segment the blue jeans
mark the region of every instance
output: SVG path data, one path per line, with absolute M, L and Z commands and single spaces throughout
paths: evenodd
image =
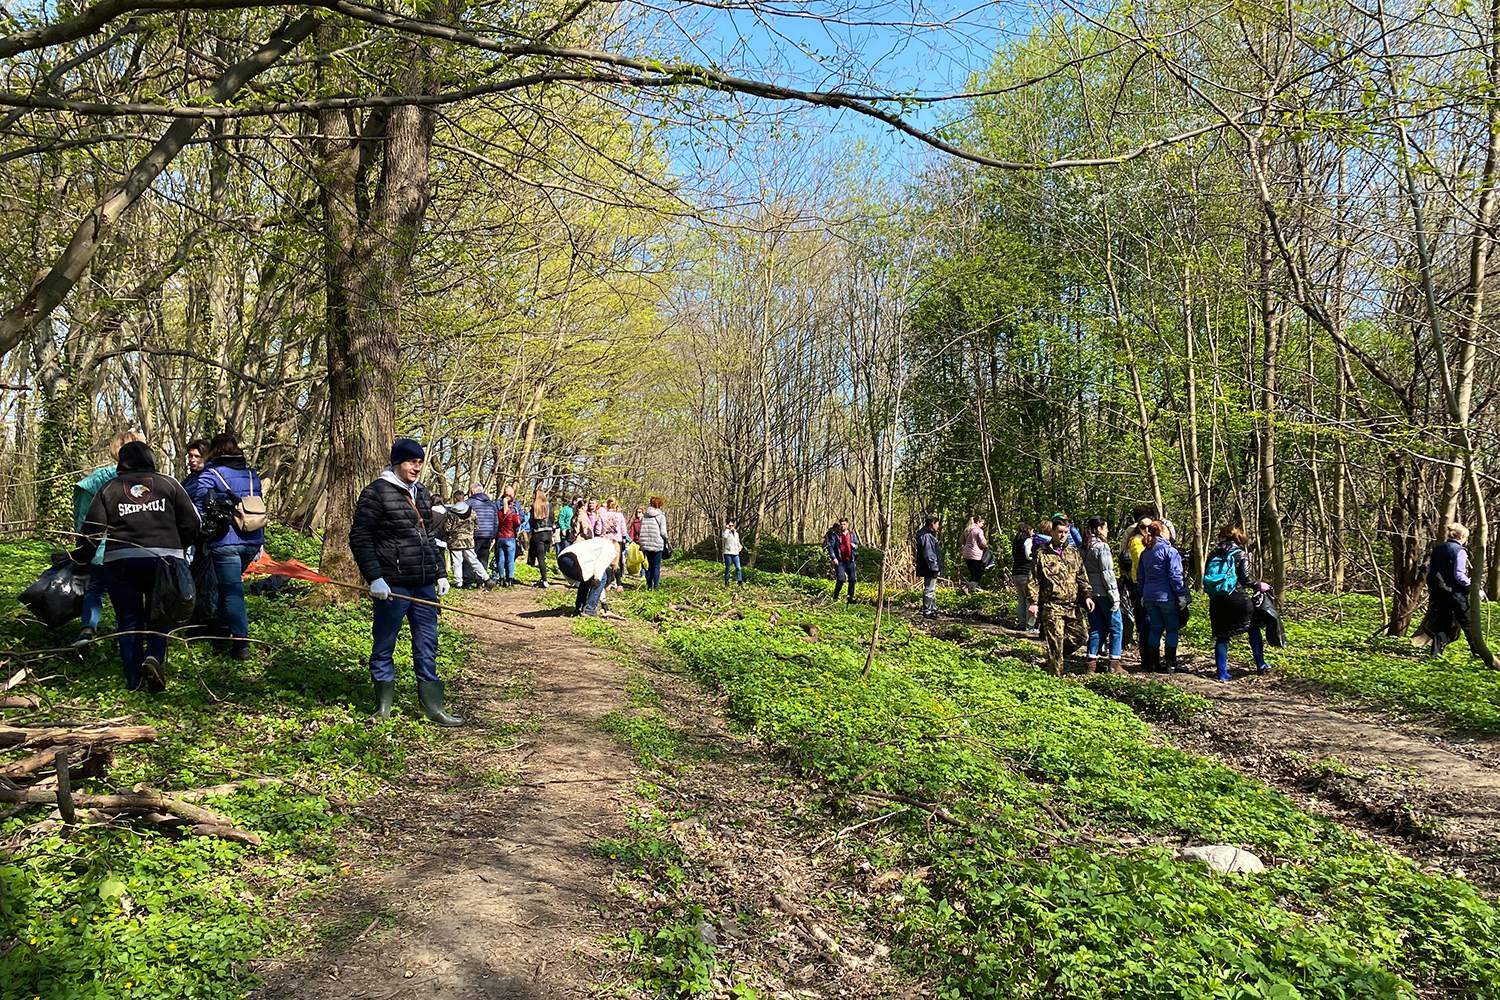
M 853 603 L 857 574 L 856 562 L 838 561 L 835 566 L 835 574 L 836 582 L 832 597 L 837 600 L 841 589 L 847 581 L 849 602 Z
M 647 590 L 659 590 L 663 555 L 663 550 L 653 551 L 643 550 L 646 560 L 645 574 Z
M 1105 647 L 1106 633 L 1108 638 L 1109 658 L 1116 659 L 1121 657 L 1123 622 L 1121 608 L 1117 605 L 1107 609 L 1096 606 L 1095 610 L 1089 613 L 1089 635 L 1086 655 L 1091 659 L 1097 656 Z
M 578 613 L 592 616 L 596 613 L 608 581 L 608 574 L 596 581 L 581 581 L 578 585 L 578 592 L 575 599 L 575 609 Z
M 731 566 L 733 567 L 736 577 L 737 583 L 743 583 L 743 573 L 741 563 L 741 558 L 739 554 L 727 554 L 723 556 L 724 566 L 724 581 L 726 585 L 729 583 Z
M 1263 636 L 1260 627 L 1256 625 L 1252 625 L 1248 634 L 1249 643 L 1251 647 L 1254 663 L 1258 670 L 1265 666 Z M 1227 674 L 1228 662 L 1228 641 L 1217 641 L 1215 648 L 1216 664 L 1219 675 Z
M 107 590 L 104 567 L 100 565 L 90 566 L 90 582 L 84 594 L 80 618 L 82 627 L 88 629 L 97 629 L 101 620 L 103 600 Z
M 142 663 L 148 655 L 165 664 L 167 654 L 167 636 L 163 633 L 147 635 L 141 633 L 150 628 L 146 608 L 154 586 L 159 558 L 152 556 L 115 560 L 100 567 L 116 617 L 116 627 L 126 683 L 129 690 L 138 690 L 143 684 Z
M 496 575 L 504 579 L 510 579 L 514 577 L 514 571 L 517 542 L 516 538 L 500 538 L 496 540 Z
M 1177 602 L 1146 601 L 1145 605 L 1148 616 L 1148 626 L 1146 636 L 1146 648 L 1158 648 L 1164 636 L 1167 648 L 1176 648 L 1179 643 L 1179 621 Z
M 220 545 L 209 549 L 218 585 L 217 616 L 221 624 L 235 637 L 248 637 L 248 623 L 242 575 L 244 571 L 257 556 L 261 548 L 259 544 Z
M 438 646 L 438 611 L 435 607 L 413 603 L 402 597 L 414 597 L 431 601 L 437 601 L 435 586 L 429 585 L 417 588 L 391 586 L 392 598 L 374 601 L 374 613 L 372 631 L 372 650 L 369 662 L 370 675 L 374 681 L 393 681 L 395 677 L 394 651 L 403 621 L 409 622 L 410 626 L 414 672 L 419 681 L 434 681 L 439 679 L 436 670 L 436 657 Z

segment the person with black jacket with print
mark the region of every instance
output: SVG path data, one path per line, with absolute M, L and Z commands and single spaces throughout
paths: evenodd
M 362 491 L 357 501 L 349 538 L 351 551 L 375 601 L 369 666 L 375 691 L 376 718 L 388 718 L 394 698 L 395 678 L 394 649 L 403 620 L 410 624 L 413 662 L 421 705 L 428 719 L 442 726 L 461 726 L 464 721 L 445 712 L 443 683 L 435 671 L 438 642 L 438 608 L 411 600 L 437 601 L 450 588 L 440 552 L 432 534 L 443 508 L 434 508 L 429 491 L 419 483 L 426 452 L 416 440 L 401 437 L 392 446 L 389 467 Z
M 102 540 L 104 544 L 103 562 L 99 568 L 116 614 L 120 648 L 127 689 L 134 691 L 144 686 L 155 693 L 166 688 L 167 633 L 151 633 L 147 607 L 156 584 L 157 572 L 170 559 L 186 562 L 187 550 L 199 533 L 200 518 L 195 505 L 175 478 L 156 472 L 154 456 L 146 444 L 135 440 L 120 447 L 116 477 L 103 485 L 93 499 L 83 523 L 81 541 L 70 557 L 85 573 Z

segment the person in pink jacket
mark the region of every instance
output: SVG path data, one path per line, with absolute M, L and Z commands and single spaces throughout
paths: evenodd
M 979 588 L 979 584 L 984 572 L 988 554 L 988 540 L 984 530 L 985 520 L 982 515 L 974 515 L 960 535 L 960 555 L 965 561 L 970 579 L 965 585 L 965 593 L 972 594 Z

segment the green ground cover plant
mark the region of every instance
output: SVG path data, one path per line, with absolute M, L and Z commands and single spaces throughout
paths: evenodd
M 1274 791 L 1223 766 L 1166 745 L 1127 705 L 1003 654 L 965 649 L 892 621 L 869 678 L 861 677 L 872 610 L 804 601 L 810 580 L 789 579 L 784 587 L 738 597 L 701 581 L 667 579 L 662 592 L 630 594 L 619 600 L 628 613 L 658 622 L 666 648 L 684 660 L 709 688 L 728 694 L 731 716 L 825 786 L 831 809 L 861 799 L 885 810 L 892 801 L 924 804 L 886 827 L 899 838 L 868 850 L 870 862 L 915 873 L 864 915 L 886 921 L 911 967 L 940 978 L 945 996 L 1214 997 L 1492 997 L 1500 994 L 1500 913 L 1468 883 L 1423 872 L 1407 860 L 1303 811 Z M 1251 849 L 1270 865 L 1262 875 L 1224 875 L 1176 859 L 1174 845 L 1222 842 Z M 817 625 L 818 642 L 786 620 Z M 781 607 L 778 625 L 762 602 Z
M 259 848 L 208 838 L 179 838 L 148 826 L 87 824 L 39 833 L 32 827 L 48 810 L 35 806 L 0 818 L 0 878 L 4 883 L 4 944 L 0 944 L 0 998 L 237 997 L 256 981 L 242 971 L 244 960 L 306 945 L 316 932 L 292 919 L 291 908 L 308 893 L 322 891 L 339 875 L 339 803 L 368 797 L 405 775 L 410 762 L 449 738 L 408 711 L 380 725 L 369 720 L 369 606 L 359 603 L 314 610 L 292 599 L 251 597 L 251 635 L 262 642 L 253 661 L 237 664 L 202 642 L 170 651 L 168 691 L 159 695 L 125 692 L 113 642 L 98 643 L 85 656 L 64 655 L 38 665 L 53 678 L 31 689 L 45 698 L 45 709 L 22 716 L 6 713 L 11 724 L 117 719 L 157 727 L 158 742 L 118 748 L 105 778 L 88 789 L 128 788 L 137 781 L 167 792 L 264 776 L 282 781 L 204 803 L 264 839 Z M 48 632 L 13 599 L 46 565 L 52 545 L 35 541 L 0 542 L 0 649 L 17 650 L 65 646 L 76 633 L 76 623 Z M 317 541 L 273 530 L 266 545 L 272 556 L 317 563 Z M 459 681 L 471 644 L 444 627 L 439 670 Z M 415 706 L 414 680 L 398 644 L 398 705 Z
M 1358 594 L 1335 595 L 1295 590 L 1287 596 L 1283 612 L 1289 646 L 1286 650 L 1267 649 L 1267 660 L 1280 675 L 1313 682 L 1327 692 L 1406 717 L 1432 717 L 1450 726 L 1482 733 L 1500 733 L 1500 671 L 1487 670 L 1460 639 L 1437 658 L 1405 638 L 1382 635 L 1385 618 L 1378 596 Z M 970 596 L 955 588 L 939 588 L 938 607 L 943 614 L 1006 623 L 1014 622 L 1015 598 L 1013 590 L 982 590 Z M 796 590 L 813 596 L 830 596 L 833 581 L 817 577 L 756 571 L 746 573 L 747 583 Z M 1208 658 L 1214 652 L 1205 596 L 1195 594 L 1192 615 L 1182 634 L 1184 646 Z M 920 606 L 920 590 L 892 587 L 886 594 L 891 607 L 912 609 Z M 1478 613 L 1490 644 L 1500 644 L 1500 615 L 1489 602 Z M 684 560 L 679 566 L 685 573 L 708 577 L 723 573 L 719 565 L 702 560 Z M 1250 667 L 1249 643 L 1241 637 L 1230 645 L 1230 662 Z M 859 587 L 863 602 L 874 601 L 874 576 Z M 986 578 L 991 586 L 998 586 L 999 578 L 994 572 Z

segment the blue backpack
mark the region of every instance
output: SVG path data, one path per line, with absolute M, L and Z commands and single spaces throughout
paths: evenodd
M 1239 584 L 1234 556 L 1236 550 L 1232 549 L 1227 553 L 1216 554 L 1207 562 L 1202 581 L 1204 592 L 1210 596 L 1228 596 L 1234 593 Z

